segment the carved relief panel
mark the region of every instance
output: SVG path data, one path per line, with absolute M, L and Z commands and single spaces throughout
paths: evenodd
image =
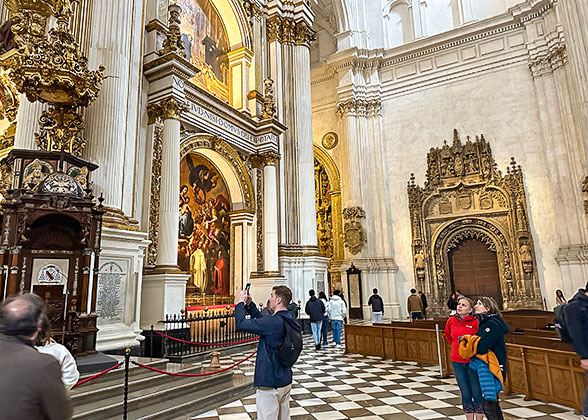
M 542 307 L 532 237 L 529 226 L 522 171 L 513 158 L 504 176 L 496 168 L 489 143 L 481 136 L 472 141 L 468 136 L 464 145 L 455 129 L 452 146 L 446 143 L 440 148 L 433 148 L 428 152 L 426 180 L 424 187 L 417 185 L 413 174 L 408 184 L 409 206 L 411 222 L 414 271 L 417 287 L 431 297 L 433 312 L 446 313 L 445 304 L 453 290 L 449 253 L 465 239 L 475 239 L 483 243 L 497 255 L 500 287 L 503 302 L 499 302 L 505 309 Z

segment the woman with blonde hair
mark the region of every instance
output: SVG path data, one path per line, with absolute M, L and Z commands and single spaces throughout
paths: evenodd
M 459 337 L 466 335 L 475 335 L 478 331 L 478 320 L 475 316 L 471 315 L 475 303 L 469 298 L 463 296 L 457 300 L 456 314 L 450 317 L 445 326 L 445 336 L 451 347 L 451 361 L 455 377 L 461 393 L 462 401 L 462 406 L 467 420 L 482 420 L 484 416 L 482 408 L 483 399 L 482 393 L 476 372 L 469 368 L 470 358 L 464 359 L 459 354 Z
M 43 313 L 40 320 L 40 327 L 41 329 L 34 344 L 36 349 L 40 352 L 53 356 L 60 364 L 62 375 L 62 381 L 65 387 L 69 390 L 78 382 L 80 376 L 75 359 L 74 358 L 66 347 L 52 339 L 50 331 L 50 323 L 47 315 Z

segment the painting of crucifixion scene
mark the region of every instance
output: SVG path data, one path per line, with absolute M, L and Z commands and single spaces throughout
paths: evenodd
M 196 84 L 212 93 L 224 101 L 228 101 L 229 96 L 228 77 L 228 59 L 229 45 L 227 32 L 217 11 L 210 0 L 178 0 L 177 4 L 181 6 L 182 10 L 180 17 L 180 29 L 187 59 L 201 70 L 193 79 Z
M 187 293 L 193 297 L 218 296 L 229 296 L 231 288 L 230 281 L 230 220 L 229 213 L 230 207 L 228 191 L 225 182 L 216 167 L 203 156 L 192 153 L 182 158 L 180 173 L 178 264 L 181 270 L 189 273 L 190 277 L 187 288 Z

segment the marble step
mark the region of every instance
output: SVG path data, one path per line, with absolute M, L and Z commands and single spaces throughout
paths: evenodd
M 105 382 L 97 384 L 83 392 L 79 392 L 72 394 L 72 401 L 77 410 L 86 411 L 84 407 L 97 401 L 104 405 L 121 400 L 124 388 L 124 369 L 123 375 Z M 129 370 L 129 392 L 136 393 L 148 389 L 157 390 L 160 386 L 165 386 L 172 381 L 179 384 L 193 381 L 198 378 L 191 378 L 175 377 L 150 371 L 145 369 L 135 367 Z M 200 373 L 201 368 L 196 366 L 189 366 L 180 370 L 176 369 L 172 370 L 178 372 L 191 374 Z M 161 366 L 150 366 L 165 370 L 171 370 L 164 364 Z
M 78 387 L 73 389 L 71 392 L 72 399 L 79 395 L 83 395 L 91 393 L 93 391 L 98 390 L 122 383 L 124 379 L 124 365 L 119 368 Z M 129 372 L 130 378 L 134 379 L 138 379 L 150 376 L 153 376 L 153 372 L 143 369 L 131 364 Z M 155 359 L 152 361 L 145 361 L 141 360 L 141 363 L 159 369 L 165 370 L 169 361 L 166 359 Z M 90 377 L 96 373 L 92 373 L 90 374 L 81 375 L 80 380 Z
M 166 376 L 166 381 L 156 383 L 150 387 L 142 387 L 149 378 L 138 379 L 140 388 L 135 387 L 136 383 L 129 382 L 129 392 L 128 407 L 129 419 L 137 418 L 185 403 L 185 399 L 196 399 L 205 397 L 212 392 L 224 392 L 232 387 L 232 372 L 228 372 L 212 376 L 199 378 L 187 378 Z M 123 408 L 122 388 L 117 395 L 97 400 L 87 403 L 82 401 L 82 405 L 74 405 L 74 414 L 73 419 L 104 420 L 121 417 Z

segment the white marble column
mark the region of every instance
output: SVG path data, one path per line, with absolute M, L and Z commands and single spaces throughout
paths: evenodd
M 88 55 L 89 68 L 95 68 L 102 64 L 105 68 L 105 79 L 102 85 L 100 94 L 96 101 L 89 106 L 86 113 L 86 126 L 85 135 L 88 141 L 84 154 L 86 159 L 99 165 L 99 169 L 92 174 L 95 196 L 104 193 L 105 206 L 122 210 L 125 151 L 126 142 L 134 144 L 134 139 L 127 137 L 127 126 L 137 115 L 128 113 L 126 108 L 132 91 L 130 84 L 131 66 L 131 44 L 133 25 L 133 15 L 135 0 L 124 1 L 104 0 L 93 2 L 91 32 Z
M 179 225 L 178 210 L 178 194 L 180 187 L 180 181 L 179 177 L 180 167 L 180 153 L 179 149 L 180 137 L 180 122 L 171 111 L 164 120 L 162 138 L 163 136 L 162 146 L 161 177 L 159 219 L 159 233 L 157 259 L 157 266 L 177 267 L 178 225 Z
M 17 115 L 14 149 L 24 149 L 33 150 L 37 149 L 34 133 L 39 132 L 39 118 L 46 106 L 39 102 L 30 103 L 24 94 L 20 94 L 20 104 Z
M 278 247 L 278 209 L 276 197 L 277 195 L 277 171 L 276 166 L 279 155 L 271 153 L 262 154 L 265 164 L 263 171 L 263 181 L 264 185 L 263 190 L 263 218 L 264 272 L 275 272 L 279 272 Z

